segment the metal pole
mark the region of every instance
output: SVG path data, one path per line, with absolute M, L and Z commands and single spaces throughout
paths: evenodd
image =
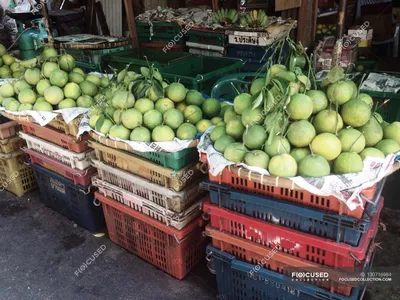
M 338 15 L 337 34 L 336 38 L 338 39 L 342 38 L 344 34 L 345 24 L 345 15 L 347 4 L 347 0 L 340 0 Z

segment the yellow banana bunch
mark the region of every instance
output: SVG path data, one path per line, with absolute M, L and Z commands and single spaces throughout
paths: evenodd
M 264 10 L 253 10 L 243 15 L 240 19 L 240 24 L 244 27 L 258 28 L 267 26 L 268 24 L 268 17 L 265 12 Z
M 216 24 L 220 24 L 224 26 L 227 25 L 234 24 L 238 21 L 239 17 L 239 14 L 237 10 L 233 9 L 226 9 L 222 8 L 213 13 L 213 22 Z

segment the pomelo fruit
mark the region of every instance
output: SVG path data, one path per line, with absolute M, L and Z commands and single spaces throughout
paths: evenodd
M 73 99 L 69 98 L 62 100 L 58 105 L 58 109 L 62 109 L 73 108 L 77 106 L 75 101 Z
M 202 133 L 206 131 L 209 127 L 213 125 L 210 120 L 204 119 L 203 119 L 199 121 L 196 125 L 197 132 Z
M 297 164 L 294 158 L 288 154 L 287 153 L 283 153 L 272 157 L 269 162 L 268 170 L 269 172 L 272 176 L 287 177 L 292 177 L 296 176 L 297 172 Z
M 273 127 L 272 128 L 271 124 L 274 125 L 274 134 L 282 133 L 281 132 L 282 128 L 284 124 L 284 120 L 283 115 L 280 115 L 274 116 L 274 114 L 267 114 L 264 121 L 264 127 L 265 127 L 267 132 L 270 133 Z
M 148 111 L 144 114 L 143 118 L 143 122 L 146 127 L 152 130 L 153 129 L 158 126 L 162 124 L 163 120 L 163 116 L 161 112 L 158 111 L 153 109 L 153 110 Z
M 82 74 L 75 72 L 71 72 L 71 74 L 70 72 L 68 76 L 69 78 L 69 82 L 74 82 L 78 84 L 79 84 L 85 80 L 84 76 Z
M 50 78 L 51 75 L 53 71 L 58 70 L 59 70 L 59 65 L 57 63 L 51 62 L 45 62 L 42 66 L 42 73 L 46 78 Z
M 352 99 L 356 99 L 358 95 L 358 87 L 353 81 L 349 80 L 347 80 L 347 82 L 351 87 L 352 85 L 353 90 L 353 94 L 351 98 Z
M 120 125 L 114 124 L 110 129 L 108 134 L 112 137 L 121 139 L 122 140 L 129 140 L 131 132 L 130 131 L 130 130 L 125 127 L 121 124 Z
M 172 141 L 175 137 L 175 134 L 173 130 L 169 127 L 165 125 L 161 125 L 156 127 L 155 127 L 152 132 L 152 140 L 156 142 Z
M 221 108 L 219 116 L 219 118 L 220 116 L 223 120 L 225 112 L 229 109 L 231 108 L 234 111 L 232 106 L 230 105 L 223 105 L 226 103 L 224 102 L 221 103 Z
M 309 154 L 300 161 L 298 167 L 298 171 L 300 176 L 309 177 L 319 177 L 326 176 L 330 174 L 330 166 L 328 162 L 323 156 L 317 155 Z
M 147 94 L 147 96 L 151 101 L 156 102 L 159 98 L 160 100 L 160 98 L 154 90 L 152 86 L 148 89 Z
M 308 119 L 311 115 L 313 111 L 313 102 L 310 97 L 304 94 L 297 94 L 293 96 L 292 96 L 289 103 L 286 108 L 287 112 L 291 119 L 296 120 L 303 120 Z
M 385 156 L 389 154 L 394 154 L 400 151 L 400 145 L 395 141 L 391 139 L 384 139 L 377 143 L 378 144 L 374 147 L 376 148 L 382 152 Z
M 204 102 L 204 98 L 201 93 L 196 90 L 192 90 L 194 89 L 190 90 L 189 90 L 186 95 L 186 103 L 189 105 L 195 105 L 200 107 L 203 103 Z
M 363 161 L 364 159 L 365 161 L 366 157 L 373 157 L 380 158 L 384 159 L 385 158 L 385 154 L 381 151 L 377 149 L 372 147 L 367 147 L 369 148 L 366 148 L 362 151 L 359 154 Z
M 6 108 L 7 110 L 8 103 L 12 101 L 17 101 L 18 103 L 18 100 L 12 97 L 7 97 L 9 98 L 4 98 L 2 102 L 2 106 Z
M 324 92 L 319 90 L 310 90 L 306 92 L 306 95 L 312 100 L 313 104 L 313 109 L 312 114 L 315 114 L 327 108 L 328 106 L 328 99 Z
M 10 66 L 16 62 L 15 58 L 9 54 L 4 54 L 2 57 L 2 58 L 4 65 Z
M 94 101 L 92 97 L 88 95 L 83 95 L 79 97 L 78 98 L 76 101 L 76 105 L 79 107 L 89 108 L 93 106 L 94 105 Z
M 352 99 L 354 94 L 354 85 L 348 81 L 339 81 L 339 82 L 329 85 L 327 89 L 327 96 L 330 101 L 335 104 L 341 105 L 344 104 Z
M 23 79 L 19 80 L 14 83 L 14 88 L 15 94 L 19 94 L 21 90 L 26 89 L 31 89 L 32 87 Z
M 323 110 L 316 115 L 313 120 L 313 125 L 317 133 L 335 133 L 340 131 L 343 127 L 343 122 L 342 117 L 333 110 L 331 110 L 325 109 L 327 110 Z
M 281 136 L 274 136 L 271 142 L 268 146 L 268 139 L 265 143 L 264 147 L 264 151 L 271 157 L 281 154 L 285 153 L 289 153 L 291 151 L 291 147 L 289 141 Z
M 360 153 L 365 147 L 365 138 L 363 134 L 359 131 L 355 129 L 351 128 L 345 128 L 339 132 L 338 137 L 341 143 L 343 152 L 351 152 Z
M 10 66 L 10 70 L 14 73 L 18 72 L 23 73 L 26 71 L 25 67 L 20 64 L 20 63 L 15 62 Z
M 34 104 L 33 109 L 33 110 L 38 111 L 53 111 L 53 108 L 51 104 L 45 101 L 38 101 Z
M 165 89 L 166 95 L 166 97 L 173 101 L 174 102 L 180 102 L 184 100 L 186 96 L 186 90 L 184 86 L 181 83 L 175 82 L 173 83 L 172 83 Z
M 373 101 L 372 97 L 367 94 L 363 93 L 361 93 L 359 94 L 357 99 L 362 101 L 365 102 L 371 109 L 373 106 Z
M 22 79 L 24 75 L 24 72 L 17 71 L 19 72 L 13 72 L 11 77 L 13 78 L 17 78 Z
M 142 127 L 138 127 L 134 129 L 133 129 L 130 135 L 130 140 L 134 141 L 143 142 L 150 142 L 151 140 L 151 133 L 148 128 Z
M 316 135 L 316 132 L 313 125 L 309 122 L 306 120 L 302 120 L 294 122 L 288 127 L 287 135 L 287 138 L 292 145 L 296 147 L 304 147 L 309 145 Z
M 114 95 L 112 99 L 112 106 L 117 109 L 126 109 L 134 107 L 135 102 L 135 98 L 133 94 L 127 91 L 117 91 Z M 92 84 L 97 88 L 93 83 L 90 84 Z M 83 81 L 81 84 L 84 83 Z M 84 93 L 83 89 L 82 90 Z
M 137 110 L 133 108 L 130 108 L 130 109 L 123 111 L 121 115 L 121 121 L 124 126 L 129 129 L 133 129 L 140 126 L 143 122 L 143 115 Z
M 10 83 L 9 82 L 2 84 L 0 87 L 0 95 L 4 98 L 13 97 L 15 95 L 15 91 L 13 85 Z
M 198 106 L 192 105 L 190 105 L 186 107 L 183 113 L 185 119 L 191 123 L 194 124 L 196 124 L 202 119 L 203 115 L 202 111 Z
M 366 124 L 362 126 L 357 128 L 360 132 L 362 132 L 365 138 L 365 143 L 367 148 L 368 147 L 375 146 L 383 137 L 383 130 L 381 126 L 376 119 L 372 116 Z
M 386 126 L 383 130 L 383 138 L 386 139 L 391 139 L 395 141 L 399 144 L 400 144 L 400 122 L 398 121 L 396 121 Z
M 238 114 L 242 114 L 243 112 L 246 108 L 252 108 L 251 95 L 247 93 L 242 93 L 235 97 L 234 100 L 233 104 L 235 112 Z
M 138 99 L 135 103 L 134 108 L 141 112 L 143 114 L 147 113 L 146 112 L 154 109 L 154 102 L 149 99 L 145 98 L 140 98 L 142 99 Z
M 258 125 L 254 125 L 245 130 L 243 136 L 243 142 L 248 149 L 253 150 L 261 149 L 265 143 L 265 142 L 267 138 L 267 134 L 263 126 Z
M 100 86 L 103 88 L 108 87 L 110 82 L 109 78 L 107 77 L 102 77 L 100 80 Z
M 308 147 L 303 147 L 305 148 L 293 148 L 290 152 L 290 154 L 296 161 L 298 163 L 305 157 L 310 154 L 311 154 L 311 152 Z
M 18 109 L 18 111 L 33 110 L 33 105 L 29 103 L 24 103 L 20 105 Z
M 85 75 L 84 71 L 80 68 L 78 67 L 74 67 L 76 68 L 73 68 L 72 72 L 78 73 L 82 75 Z
M 59 87 L 55 86 L 51 86 L 44 90 L 44 97 L 46 101 L 52 105 L 58 105 L 60 101 L 61 101 L 64 99 L 64 95 L 63 90 Z
M 219 115 L 221 109 L 221 105 L 219 101 L 217 99 L 213 98 L 208 98 L 203 102 L 202 107 L 203 114 L 208 118 L 210 119 Z
M 116 109 L 113 114 L 112 117 L 113 121 L 117 124 L 121 124 L 122 120 L 121 117 L 123 110 L 119 109 Z
M 341 151 L 341 143 L 338 137 L 337 138 L 334 134 L 328 133 L 321 133 L 315 137 L 311 143 L 311 149 L 314 154 L 320 155 L 324 157 L 325 159 L 329 161 L 334 159 L 340 155 Z
M 51 60 L 51 61 L 55 60 L 58 55 L 58 54 L 57 50 L 51 47 L 45 47 L 42 52 L 40 56 L 40 60 L 43 61 L 47 61 Z
M 34 104 L 36 101 L 36 97 L 37 99 L 35 92 L 31 89 L 25 89 L 21 91 L 18 96 L 18 100 L 23 104 L 25 103 Z
M 223 119 L 225 123 L 227 123 L 231 120 L 237 118 L 238 116 L 235 112 L 233 108 L 233 106 L 229 106 L 226 110 L 223 116 Z
M 112 126 L 114 125 L 111 120 L 110 120 L 106 118 L 99 118 L 96 123 L 95 129 L 105 135 L 108 134 Z
M 6 47 L 2 44 L 0 42 L 0 57 L 6 54 L 7 52 L 7 51 Z
M 354 99 L 347 102 L 343 105 L 341 109 L 341 113 L 340 113 L 344 122 L 349 125 L 353 127 L 360 127 L 366 124 L 370 118 L 371 116 L 371 108 L 366 103 L 362 101 L 357 99 Z
M 231 137 L 227 135 L 223 135 L 215 141 L 214 146 L 215 150 L 223 154 L 225 150 L 228 145 L 235 142 L 235 140 Z
M 37 85 L 38 83 L 41 79 L 41 72 L 40 70 L 36 68 L 31 68 L 33 69 L 27 69 L 24 74 L 24 78 L 27 83 L 31 85 Z
M 71 83 L 67 83 L 64 87 L 64 94 L 66 98 L 74 99 L 74 100 L 78 99 L 81 95 L 81 90 L 78 84 L 73 82 L 69 82 Z
M 183 113 L 185 108 L 188 106 L 187 103 L 183 102 L 181 102 L 176 105 L 176 109 L 177 109 Z
M 384 122 L 383 118 L 378 112 L 374 112 L 373 115 L 373 116 L 379 124 L 383 123 Z
M 179 110 L 175 109 L 170 109 L 163 114 L 163 118 L 164 124 L 169 126 L 169 127 L 173 129 L 177 129 L 183 122 L 184 121 L 184 117 L 182 113 Z
M 101 79 L 95 75 L 91 74 L 89 74 L 88 76 L 87 74 L 86 81 L 89 81 L 93 83 L 98 87 L 102 86 L 101 85 Z
M 50 75 L 49 79 L 51 84 L 54 86 L 63 87 L 68 83 L 68 74 L 65 72 L 61 70 L 54 70 Z
M 59 59 L 59 61 L 58 62 L 61 69 L 66 72 L 71 72 L 75 67 L 75 60 L 71 55 L 67 54 L 63 54 Z
M 249 91 L 251 95 L 255 95 L 257 93 L 264 87 L 265 83 L 265 78 L 256 78 L 252 83 L 250 87 L 250 91 Z
M 242 124 L 245 126 L 261 125 L 264 121 L 264 115 L 261 109 L 259 108 L 251 109 L 253 108 L 245 108 L 241 116 Z
M 244 159 L 244 163 L 250 166 L 258 167 L 260 168 L 267 169 L 270 158 L 269 157 L 264 151 L 260 150 L 252 150 L 245 155 Z
M 173 101 L 167 98 L 162 98 L 158 100 L 157 101 L 155 104 L 155 109 L 163 113 L 170 109 L 173 109 L 175 106 Z
M 189 140 L 194 139 L 197 133 L 197 129 L 196 128 L 193 124 L 189 123 L 184 123 L 180 125 L 176 132 L 176 136 L 178 139 L 185 140 Z
M 36 90 L 39 95 L 43 96 L 46 89 L 52 85 L 48 79 L 42 79 L 37 83 L 36 88 Z
M 83 95 L 87 95 L 93 97 L 98 93 L 98 88 L 94 83 L 90 81 L 85 80 L 80 83 L 79 82 L 79 86 Z M 116 92 L 114 96 L 121 96 L 119 93 L 123 93 L 122 94 L 122 98 L 118 98 L 122 101 L 127 101 L 129 104 L 132 99 L 132 96 L 134 100 L 134 98 L 132 94 L 128 92 Z M 127 108 L 129 107 L 125 107 L 123 108 Z M 128 98 L 128 100 L 125 99 Z M 129 94 L 129 98 L 128 96 Z
M 220 137 L 227 134 L 226 133 L 225 126 L 217 126 L 211 131 L 210 136 L 210 138 L 212 142 L 214 142 Z
M 333 169 L 334 173 L 337 174 L 341 174 L 352 173 L 361 172 L 363 169 L 363 161 L 361 157 L 357 153 L 351 152 L 343 152 L 338 156 L 334 162 Z
M 19 101 L 13 99 L 8 102 L 7 102 L 5 107 L 7 110 L 14 111 L 18 111 L 18 109 L 21 104 Z
M 5 66 L 0 67 L 0 77 L 3 78 L 10 78 L 12 77 L 12 73 L 9 67 L 4 65 Z
M 221 117 L 215 117 L 211 119 L 211 122 L 215 125 L 220 124 L 218 123 L 223 122 L 223 119 Z
M 240 140 L 242 137 L 245 130 L 245 127 L 243 126 L 241 118 L 239 117 L 240 118 L 233 119 L 226 123 L 226 133 L 230 136 L 236 139 L 236 140 Z
M 106 107 L 106 108 L 104 112 L 106 115 L 110 116 L 110 118 L 111 118 L 116 110 L 114 107 L 110 106 Z
M 89 121 L 89 126 L 94 129 L 96 125 L 97 120 L 98 120 L 101 115 L 99 114 L 94 114 L 90 116 Z
M 248 150 L 242 143 L 234 142 L 235 143 L 230 143 L 225 149 L 224 153 L 224 157 L 228 160 L 237 163 L 243 162 L 245 156 L 248 152 Z

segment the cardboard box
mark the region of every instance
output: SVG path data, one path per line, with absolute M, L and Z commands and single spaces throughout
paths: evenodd
M 279 11 L 286 10 L 299 7 L 301 6 L 301 0 L 275 0 L 275 11 Z
M 363 25 L 355 26 L 351 27 L 348 31 L 348 36 L 351 38 L 360 38 L 361 40 L 358 46 L 359 47 L 370 47 L 372 43 L 373 34 L 373 30 L 374 29 L 370 28 L 369 24 L 365 22 Z

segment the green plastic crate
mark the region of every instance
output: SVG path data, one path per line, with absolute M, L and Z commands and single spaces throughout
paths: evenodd
M 78 67 L 82 69 L 85 73 L 94 72 L 102 72 L 102 68 L 101 65 L 97 64 L 85 63 L 77 61 L 76 63 L 76 67 Z
M 188 33 L 188 41 L 190 42 L 202 44 L 212 45 L 224 47 L 228 45 L 227 37 L 224 32 L 221 32 L 209 30 L 205 30 L 193 28 Z
M 78 62 L 95 65 L 101 65 L 102 61 L 102 57 L 108 54 L 113 53 L 114 53 L 130 49 L 133 47 L 130 45 L 124 45 L 126 46 L 96 50 L 85 50 L 65 49 L 65 52 L 70 55 L 74 57 L 75 61 Z
M 150 35 L 151 31 L 151 25 L 153 28 L 152 30 L 154 34 L 165 34 L 174 36 L 181 32 L 181 28 L 178 23 L 172 22 L 156 22 L 152 21 L 154 22 L 136 22 L 136 28 L 138 35 Z
M 138 41 L 141 43 L 158 43 L 167 44 L 172 41 L 176 44 L 180 45 L 184 45 L 186 42 L 186 35 L 181 38 L 174 40 L 174 37 L 178 35 L 158 34 L 154 34 L 153 36 L 147 35 L 138 35 Z
M 192 54 L 185 52 L 179 52 L 167 51 L 165 54 L 162 50 L 146 48 L 140 48 L 142 49 L 137 49 L 120 52 L 111 54 L 103 57 L 103 67 L 110 66 L 120 70 L 126 67 L 127 64 L 130 64 L 129 70 L 139 72 L 141 66 L 147 66 L 146 56 L 148 60 L 150 65 L 154 64 L 155 67 L 161 71 L 165 66 L 174 64 L 187 59 L 187 58 L 192 57 Z
M 238 59 L 221 57 L 201 56 L 194 56 L 178 63 L 172 64 L 163 68 L 160 72 L 167 81 L 172 82 L 178 81 L 184 85 L 188 89 L 194 89 L 209 95 L 214 84 L 219 78 L 228 74 L 239 73 L 244 63 L 242 60 Z
M 189 148 L 178 151 L 173 153 L 153 152 L 135 152 L 136 155 L 140 156 L 158 164 L 164 167 L 172 169 L 178 171 L 184 167 L 199 160 L 198 152 L 196 147 L 192 147 L 194 148 Z

